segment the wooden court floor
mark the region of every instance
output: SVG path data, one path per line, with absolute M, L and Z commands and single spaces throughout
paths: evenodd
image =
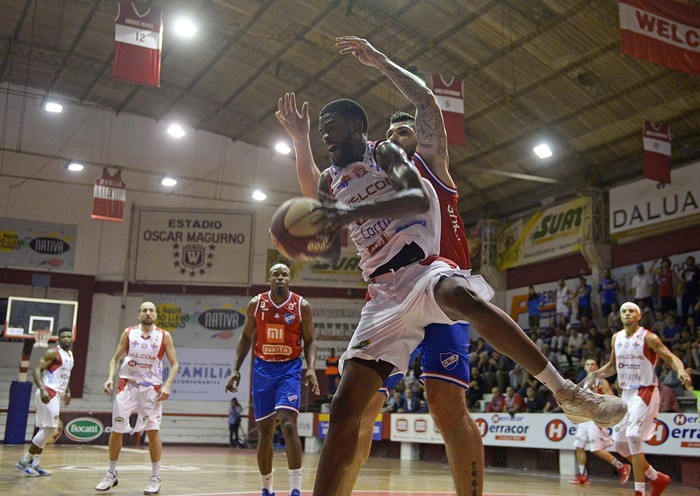
M 162 484 L 161 495 L 166 496 L 256 496 L 260 494 L 255 451 L 214 447 L 181 447 L 165 446 L 161 467 Z M 42 467 L 53 471 L 52 476 L 32 478 L 26 476 L 14 466 L 26 448 L 20 446 L 0 445 L 0 495 L 22 496 L 87 495 L 99 494 L 93 489 L 106 472 L 108 457 L 106 447 L 96 446 L 48 446 L 42 458 Z M 361 474 L 354 493 L 360 496 L 417 496 L 454 494 L 449 469 L 444 463 L 376 458 L 371 458 Z M 619 486 L 614 478 L 593 478 L 590 486 L 583 487 L 571 485 L 568 477 L 545 473 L 490 468 L 486 473 L 485 492 L 488 496 L 543 495 L 621 496 L 633 494 L 633 484 L 631 480 L 624 486 Z M 150 477 L 150 461 L 147 449 L 124 448 L 118 465 L 119 485 L 105 494 L 124 495 L 141 495 Z M 288 492 L 286 460 L 284 452 L 275 450 L 275 491 L 278 496 L 286 496 Z M 303 496 L 310 496 L 318 454 L 304 454 Z M 698 489 L 671 483 L 664 496 L 698 495 Z

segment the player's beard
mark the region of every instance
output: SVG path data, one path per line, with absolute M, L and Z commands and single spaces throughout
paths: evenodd
M 330 157 L 334 165 L 338 167 L 342 167 L 346 165 L 355 161 L 353 155 L 353 148 L 351 140 L 347 140 L 337 144 L 337 152 L 331 155 Z M 337 155 L 337 159 L 333 157 Z

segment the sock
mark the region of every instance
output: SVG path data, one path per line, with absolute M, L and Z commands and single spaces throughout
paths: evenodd
M 40 460 L 41 454 L 34 454 L 33 457 L 32 462 L 32 466 L 34 466 L 35 467 L 40 465 Z
M 653 481 L 657 479 L 658 475 L 658 473 L 650 464 L 647 470 L 646 470 L 645 474 L 649 479 Z
M 613 458 L 613 459 L 611 462 L 612 465 L 617 469 L 618 469 L 622 468 L 623 464 L 623 463 L 618 460 L 617 458 Z
M 289 475 L 290 493 L 295 489 L 301 491 L 302 469 L 301 467 L 298 469 L 289 469 Z
M 117 468 L 116 470 L 117 464 L 117 460 L 113 461 L 110 460 L 109 465 L 109 471 L 111 474 L 116 476 L 117 474 Z
M 262 489 L 266 489 L 271 495 L 273 492 L 273 472 L 268 473 L 270 474 L 264 475 L 261 474 L 261 481 Z
M 563 389 L 565 383 L 565 379 L 560 375 L 551 363 L 548 363 L 546 367 L 539 373 L 534 377 L 539 381 L 547 386 L 555 395 Z
M 21 457 L 20 461 L 23 463 L 27 463 L 31 461 L 32 459 L 32 454 L 28 453 L 30 452 L 28 451 Z
M 159 477 L 160 475 L 159 466 L 159 462 L 155 462 L 153 463 L 152 464 L 152 477 Z
M 635 492 L 640 492 L 642 496 L 646 495 L 645 494 L 645 482 L 635 482 L 634 484 L 635 488 Z
M 578 465 L 579 470 L 579 474 L 582 475 L 586 475 L 586 470 L 585 465 Z

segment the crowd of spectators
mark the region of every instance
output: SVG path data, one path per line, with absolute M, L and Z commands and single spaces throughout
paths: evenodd
M 643 264 L 637 264 L 635 275 L 627 283 L 614 280 L 609 270 L 604 271 L 602 281 L 597 288 L 600 298 L 600 314 L 596 315 L 592 299 L 593 288 L 585 275 L 579 276 L 577 288 L 569 288 L 563 279 L 559 281 L 555 297 L 556 308 L 547 325 L 543 326 L 542 311 L 545 301 L 531 285 L 528 289 L 528 334 L 549 361 L 566 377 L 578 383 L 586 376 L 583 366 L 586 360 L 594 358 L 601 367 L 610 359 L 612 334 L 622 329 L 619 313 L 619 303 L 633 299 L 642 309 L 642 326 L 659 335 L 662 341 L 684 364 L 694 376 L 696 384 L 700 379 L 700 327 L 697 322 L 700 311 L 700 269 L 696 266 L 694 257 L 690 256 L 682 267 L 673 268 L 669 259 L 661 259 L 660 269 L 656 269 L 656 260 L 647 271 Z M 481 401 L 488 392 L 491 396 L 486 411 L 491 412 L 556 412 L 560 410 L 551 392 L 524 369 L 491 347 L 480 336 L 470 344 L 471 380 L 466 396 L 470 410 L 479 411 Z M 385 404 L 383 412 L 427 412 L 423 385 L 416 379 L 421 372 L 418 358 L 408 375 L 398 383 Z M 681 411 L 677 398 L 685 393 L 675 372 L 665 363 L 657 368 L 661 398 L 661 411 Z M 609 379 L 615 394 L 621 393 L 614 376 Z

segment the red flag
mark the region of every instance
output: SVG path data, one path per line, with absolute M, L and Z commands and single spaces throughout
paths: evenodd
M 435 95 L 442 112 L 449 144 L 462 145 L 466 145 L 466 137 L 464 125 L 463 81 L 453 78 L 448 82 L 440 75 L 432 75 L 433 91 Z
M 93 208 L 91 217 L 94 219 L 122 222 L 126 196 L 126 184 L 122 181 L 121 174 L 121 170 L 119 170 L 112 176 L 106 168 L 103 168 L 102 176 L 96 179 L 94 189 L 94 193 Z
M 621 37 L 621 53 L 644 59 L 679 71 L 700 74 L 700 9 L 674 0 L 619 0 L 619 17 Z
M 160 76 L 162 37 L 163 30 L 162 21 L 162 11 L 154 7 L 149 8 L 142 14 L 138 12 L 132 2 L 120 2 L 118 6 L 118 12 L 115 22 L 115 50 L 112 76 L 115 78 L 156 87 L 160 87 Z
M 657 125 L 650 121 L 644 121 L 643 138 L 644 152 L 644 177 L 654 180 L 660 183 L 671 184 L 671 141 L 670 126 L 666 124 L 661 124 Z

